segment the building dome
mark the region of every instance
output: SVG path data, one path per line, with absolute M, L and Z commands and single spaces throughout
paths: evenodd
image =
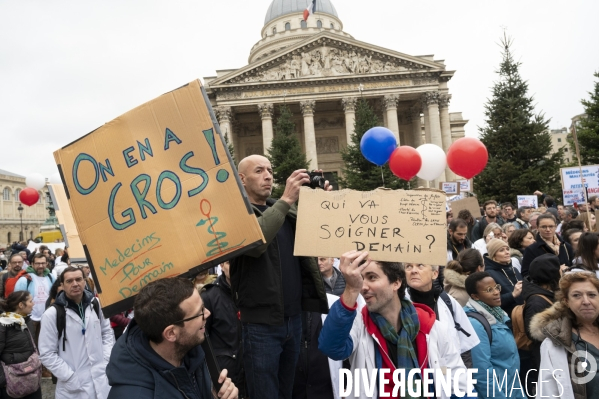
M 266 13 L 264 25 L 275 19 L 284 15 L 300 12 L 303 12 L 307 7 L 311 0 L 273 0 Z M 316 13 L 326 13 L 338 17 L 336 10 L 330 0 L 317 0 L 316 5 Z

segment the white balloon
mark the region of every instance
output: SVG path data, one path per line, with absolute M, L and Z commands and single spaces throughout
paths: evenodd
M 25 182 L 27 187 L 29 187 L 33 188 L 37 190 L 40 190 L 45 187 L 46 183 L 44 176 L 38 173 L 33 173 L 27 176 L 26 175 L 26 180 Z
M 445 170 L 447 164 L 446 159 L 446 155 L 442 148 L 433 144 L 423 144 L 416 149 L 420 154 L 422 161 L 422 166 L 416 176 L 429 181 L 434 180 L 440 176 Z
M 52 184 L 62 184 L 62 179 L 61 181 L 60 175 L 57 171 L 56 173 L 52 174 L 50 178 L 49 179 L 49 183 Z

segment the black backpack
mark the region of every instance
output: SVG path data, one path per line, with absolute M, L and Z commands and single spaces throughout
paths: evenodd
M 58 333 L 58 339 L 63 338 L 63 351 L 67 350 L 66 349 L 66 339 L 67 341 L 66 332 L 66 307 L 55 303 L 51 305 L 56 309 L 56 325 Z M 91 302 L 91 304 L 99 320 L 100 318 L 100 309 L 98 300 L 94 297 Z
M 455 315 L 453 310 L 453 306 L 449 295 L 447 292 L 443 291 L 440 294 L 440 298 L 441 298 L 448 308 L 451 314 L 454 321 L 454 325 L 456 329 L 457 330 L 462 333 L 467 337 L 471 337 L 471 334 L 465 331 L 461 326 L 455 319 Z

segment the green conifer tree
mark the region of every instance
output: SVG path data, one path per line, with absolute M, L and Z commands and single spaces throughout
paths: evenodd
M 381 168 L 367 160 L 362 154 L 360 150 L 360 143 L 364 133 L 371 128 L 379 125 L 378 119 L 373 109 L 364 98 L 359 98 L 356 104 L 355 115 L 354 131 L 351 136 L 351 143 L 340 151 L 344 163 L 343 170 L 344 177 L 340 179 L 340 184 L 343 188 L 347 188 L 360 191 L 369 191 L 383 186 L 383 179 L 384 177 L 384 187 L 394 189 L 407 188 L 407 183 L 393 175 L 389 168 L 388 163 L 383 165 L 381 174 Z
M 279 115 L 274 126 L 274 136 L 271 146 L 268 150 L 267 157 L 271 163 L 275 185 L 272 195 L 273 198 L 280 198 L 283 194 L 287 178 L 297 169 L 309 169 L 309 163 L 302 149 L 295 131 L 295 125 L 292 112 L 285 104 L 279 107 Z
M 576 133 L 578 140 L 582 165 L 588 165 L 599 164 L 599 81 L 594 82 L 594 91 L 589 93 L 591 99 L 585 100 L 581 100 L 585 110 L 586 117 L 581 118 L 580 125 L 576 127 Z M 599 78 L 599 71 L 594 73 L 594 77 Z
M 485 169 L 474 178 L 474 187 L 480 202 L 492 199 L 502 202 L 506 201 L 515 202 L 518 195 L 532 194 L 536 189 L 556 197 L 561 197 L 559 173 L 560 166 L 563 162 L 563 149 L 553 155 L 550 134 L 547 130 L 548 122 L 542 113 L 534 114 L 533 98 L 527 95 L 528 85 L 521 77 L 519 71 L 520 63 L 514 61 L 510 48 L 513 41 L 504 36 L 501 42 L 503 59 L 498 72 L 500 78 L 494 85 L 492 90 L 493 94 L 485 106 L 485 125 L 479 129 L 481 135 L 480 139 L 486 145 L 489 155 L 489 160 Z

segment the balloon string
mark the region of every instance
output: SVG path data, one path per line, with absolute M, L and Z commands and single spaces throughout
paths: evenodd
M 381 167 L 381 174 L 383 186 L 384 189 L 385 187 L 384 176 L 383 172 L 383 168 L 381 165 L 380 169 Z

